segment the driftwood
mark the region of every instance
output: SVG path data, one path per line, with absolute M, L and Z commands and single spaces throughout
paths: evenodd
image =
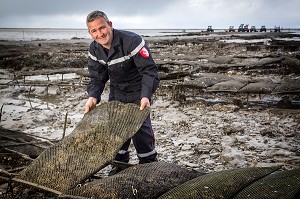
M 0 110 L 0 122 L 1 124 L 2 113 L 4 104 L 2 104 Z
M 48 147 L 43 146 L 43 144 L 49 144 L 49 141 L 33 141 L 31 142 L 22 142 L 18 143 L 6 144 L 1 144 L 1 147 L 13 147 L 18 146 L 31 145 L 46 149 Z M 50 144 L 53 145 L 53 143 Z
M 23 166 L 19 167 L 7 170 L 7 172 L 14 173 L 14 172 L 18 172 L 28 167 L 26 166 Z
M 40 185 L 35 183 L 20 179 L 16 178 L 15 178 L 10 179 L 14 182 L 19 183 L 23 185 L 27 185 L 34 188 L 41 190 L 46 191 L 50 193 L 52 193 L 56 195 L 57 195 L 57 196 L 62 194 L 61 192 L 47 187 L 45 186 Z
M 0 174 L 4 175 L 4 177 L 8 177 L 17 176 L 18 174 L 8 172 L 8 171 L 1 169 L 0 170 Z M 2 177 L 3 177 L 3 176 L 2 175 Z
M 31 160 L 34 160 L 27 155 L 28 154 L 24 154 L 14 150 L 6 148 L 2 148 L 5 150 L 9 152 L 11 152 L 19 155 L 23 158 L 27 160 L 33 161 Z

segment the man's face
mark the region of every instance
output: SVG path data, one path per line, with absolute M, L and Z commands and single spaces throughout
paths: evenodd
M 113 30 L 111 22 L 107 22 L 103 17 L 102 17 L 95 19 L 96 20 L 90 22 L 86 25 L 88 26 L 88 31 L 92 38 L 98 43 L 104 47 L 109 49 L 111 45 L 113 38 L 113 34 L 112 30 Z

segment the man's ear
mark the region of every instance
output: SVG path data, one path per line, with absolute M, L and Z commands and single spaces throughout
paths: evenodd
M 109 20 L 108 24 L 111 28 L 112 26 L 112 22 L 110 21 Z
M 88 33 L 92 36 L 91 32 L 92 31 L 88 30 Z

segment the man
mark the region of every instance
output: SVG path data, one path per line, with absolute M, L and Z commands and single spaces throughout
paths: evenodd
M 88 68 L 90 77 L 90 81 L 87 90 L 89 98 L 85 106 L 85 113 L 89 111 L 99 103 L 101 99 L 101 95 L 104 89 L 106 81 L 110 80 L 110 86 L 109 101 L 116 100 L 125 103 L 134 103 L 139 105 L 142 111 L 148 105 L 150 108 L 151 97 L 159 85 L 158 71 L 157 67 L 151 55 L 148 47 L 142 37 L 132 32 L 114 29 L 106 14 L 101 11 L 94 11 L 87 15 L 86 21 L 89 33 L 94 40 L 90 45 L 89 51 Z M 148 116 L 139 130 L 132 138 L 139 160 L 139 164 L 157 161 L 157 155 L 154 142 L 154 136 L 151 124 L 150 116 Z M 128 140 L 121 148 L 114 160 L 125 162 L 129 162 L 129 154 L 128 150 L 131 140 Z M 120 168 L 113 168 L 112 174 L 120 171 Z

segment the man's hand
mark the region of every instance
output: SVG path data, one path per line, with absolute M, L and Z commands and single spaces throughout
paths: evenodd
M 143 97 L 141 100 L 140 105 L 140 110 L 143 110 L 146 106 L 149 107 L 150 107 L 150 102 L 148 98 L 147 97 Z
M 89 111 L 96 107 L 97 101 L 97 99 L 93 97 L 89 97 L 88 101 L 87 101 L 85 106 L 85 110 L 84 114 L 88 113 Z

